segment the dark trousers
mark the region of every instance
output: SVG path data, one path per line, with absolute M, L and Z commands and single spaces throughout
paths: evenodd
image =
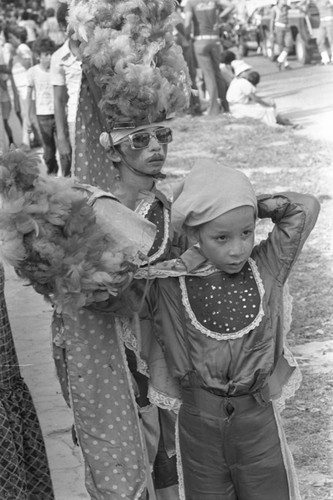
M 54 115 L 37 115 L 37 117 L 40 129 L 44 152 L 43 156 L 47 169 L 47 174 L 56 174 L 58 171 L 58 163 L 56 157 L 56 126 L 55 119 Z
M 275 41 L 279 48 L 279 54 L 283 51 L 289 52 L 292 46 L 292 40 L 289 28 L 275 27 Z
M 224 79 L 219 67 L 221 60 L 221 46 L 219 40 L 196 40 L 194 43 L 194 50 L 198 65 L 202 70 L 207 90 L 209 94 L 210 101 L 210 105 L 208 109 L 208 115 L 214 115 L 219 114 L 221 110 L 221 107 L 226 111 L 230 110 L 226 98 L 226 94 L 228 86 L 226 81 Z M 220 106 L 218 99 L 220 100 L 221 104 Z
M 251 395 L 229 398 L 214 395 L 202 389 L 184 389 L 182 396 L 183 402 L 179 415 L 179 436 L 186 500 L 290 500 L 287 476 L 283 460 L 277 424 L 271 403 L 262 407 Z

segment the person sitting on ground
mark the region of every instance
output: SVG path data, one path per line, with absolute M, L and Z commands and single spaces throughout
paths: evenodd
M 260 81 L 260 73 L 251 69 L 253 68 L 243 61 L 239 60 L 235 60 L 231 64 L 234 70 L 235 77 L 231 82 L 227 92 L 227 99 L 229 103 L 231 113 L 234 117 L 239 118 L 249 117 L 259 120 L 270 126 L 283 125 L 296 127 L 290 120 L 283 118 L 277 113 L 276 104 L 273 99 L 263 99 L 256 94 L 256 87 Z

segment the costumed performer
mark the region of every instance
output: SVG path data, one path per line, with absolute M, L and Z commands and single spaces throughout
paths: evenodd
M 155 281 L 156 296 L 148 295 L 154 312 L 156 333 L 164 348 L 165 357 L 171 374 L 178 383 L 181 403 L 178 420 L 180 477 L 183 481 L 186 499 L 199 500 L 210 498 L 217 500 L 300 500 L 294 465 L 281 424 L 279 410 L 300 384 L 300 371 L 287 345 L 284 326 L 283 289 L 291 270 L 316 222 L 320 206 L 315 196 L 291 192 L 256 196 L 249 179 L 239 170 L 218 165 L 208 160 L 193 167 L 185 181 L 183 191 L 173 205 L 172 222 L 178 230 L 185 230 L 195 244 L 181 258 L 150 272 L 161 278 Z M 266 239 L 254 246 L 256 217 L 271 219 L 275 226 Z M 154 401 L 153 392 L 158 393 L 158 380 L 151 379 L 150 398 Z
M 178 245 L 170 230 L 170 197 L 156 189 L 156 180 L 163 177 L 160 172 L 165 162 L 168 144 L 172 141 L 172 133 L 166 119 L 171 113 L 188 107 L 190 95 L 190 80 L 181 49 L 174 43 L 173 34 L 174 1 L 169 1 L 136 2 L 125 1 L 103 2 L 71 2 L 68 21 L 72 47 L 82 64 L 83 73 L 76 127 L 76 138 L 74 174 L 78 179 L 112 193 L 128 207 L 157 226 L 157 234 L 149 256 L 149 264 L 173 257 Z M 136 402 L 140 408 L 140 417 L 143 423 L 150 464 L 154 465 L 154 482 L 156 490 L 163 489 L 164 499 L 168 493 L 173 500 L 179 495 L 174 488 L 177 478 L 174 453 L 174 415 L 167 411 L 158 413 L 147 398 L 147 372 L 142 352 L 151 348 L 149 341 L 151 320 L 147 318 L 147 311 L 141 309 L 140 334 L 138 339 L 132 330 L 131 312 L 106 302 L 88 310 L 82 310 L 76 326 L 90 353 L 89 361 L 83 360 L 85 368 L 92 364 L 99 379 L 103 377 L 94 361 L 101 358 L 100 348 L 89 332 L 97 329 L 103 336 L 111 313 L 120 316 L 115 320 L 126 348 L 113 362 L 129 367 L 137 385 Z M 94 418 L 95 442 L 101 440 L 102 447 L 100 418 L 113 427 L 108 436 L 112 440 L 124 426 L 112 415 L 105 412 L 104 393 L 114 397 L 114 389 L 121 395 L 121 388 L 106 376 L 102 392 L 92 377 L 90 381 Z M 69 391 L 65 387 L 75 382 L 66 378 L 67 364 L 66 336 L 71 327 L 63 315 L 54 322 L 55 340 L 55 354 L 60 378 L 64 381 L 63 392 Z M 144 283 L 136 282 L 136 296 L 143 297 Z M 101 409 L 96 411 L 96 401 L 101 401 Z M 79 404 L 87 408 L 86 400 Z M 96 467 L 90 459 L 90 468 Z M 162 431 L 160 436 L 159 421 Z M 158 445 L 159 451 L 155 460 Z
M 141 426 L 133 401 L 134 397 L 131 376 L 124 363 L 119 362 L 124 350 L 113 315 L 99 315 L 94 330 L 89 330 L 90 343 L 80 329 L 80 317 L 89 305 L 121 294 L 125 296 L 128 283 L 153 244 L 156 229 L 154 225 L 123 205 L 112 195 L 92 186 L 78 184 L 75 179 L 41 175 L 38 161 L 18 150 L 0 157 L 0 186 L 1 200 L 0 225 L 1 257 L 9 264 L 59 311 L 65 317 L 66 353 L 70 392 L 69 397 L 74 413 L 76 428 L 85 459 L 87 488 L 93 498 L 137 498 L 144 496 L 151 478 Z M 120 427 L 115 435 L 111 434 L 114 425 Z M 113 390 L 113 398 L 109 401 L 110 393 L 109 382 Z M 90 361 L 95 348 L 98 355 Z M 110 481 L 110 466 L 114 477 Z M 132 311 L 136 306 L 135 301 L 131 303 Z

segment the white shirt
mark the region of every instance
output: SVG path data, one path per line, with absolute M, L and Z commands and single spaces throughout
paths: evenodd
M 68 110 L 67 119 L 69 123 L 75 122 L 82 76 L 81 62 L 77 60 L 70 50 L 68 40 L 56 51 L 52 54 L 50 71 L 51 75 L 50 79 L 53 86 L 66 86 L 68 95 L 68 104 L 67 102 Z
M 38 64 L 28 69 L 27 76 L 28 82 L 28 86 L 35 89 L 36 115 L 54 115 L 54 106 L 53 87 L 50 81 L 50 71 L 46 71 Z
M 18 47 L 15 52 L 13 59 L 12 75 L 16 86 L 19 93 L 21 93 L 23 98 L 26 94 L 27 84 L 27 70 L 24 63 L 32 64 L 32 53 L 28 45 L 22 43 Z
M 256 92 L 256 87 L 244 78 L 240 77 L 235 77 L 231 82 L 228 88 L 226 96 L 227 100 L 230 105 L 235 104 L 248 104 L 250 101 L 250 95 Z

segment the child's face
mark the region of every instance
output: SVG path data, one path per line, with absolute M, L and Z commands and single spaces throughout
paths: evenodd
M 222 271 L 228 274 L 234 274 L 240 272 L 243 267 L 250 256 L 254 245 L 255 227 L 255 220 L 253 207 L 248 206 L 243 206 L 234 209 L 201 226 L 199 233 L 200 248 L 205 257 L 211 261 L 214 265 Z
M 49 53 L 41 53 L 39 57 L 40 64 L 43 68 L 48 69 L 50 68 L 51 54 Z

